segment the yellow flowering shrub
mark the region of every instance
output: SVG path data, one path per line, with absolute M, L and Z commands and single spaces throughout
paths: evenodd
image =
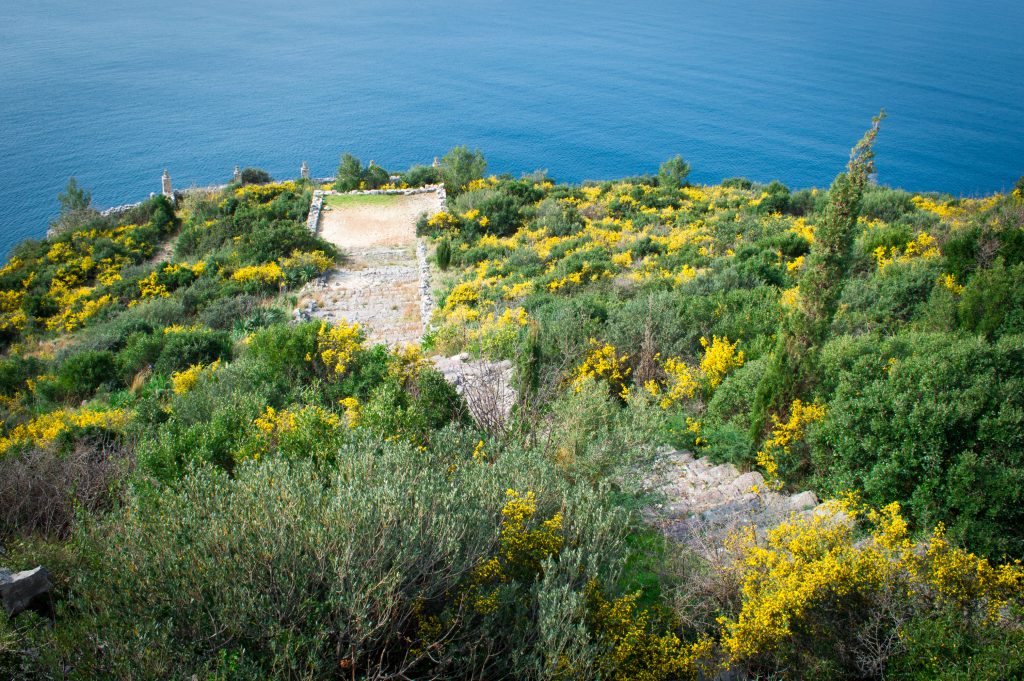
M 95 428 L 116 431 L 123 429 L 130 419 L 129 413 L 121 409 L 98 410 L 84 409 L 80 411 L 62 410 L 43 414 L 13 428 L 5 435 L 0 438 L 0 455 L 4 454 L 14 447 L 29 445 L 44 447 L 51 445 L 65 433 L 77 429 L 88 429 Z
M 660 396 L 659 405 L 664 410 L 679 402 L 693 398 L 699 388 L 698 373 L 679 358 L 670 357 L 663 363 L 662 368 L 666 376 L 666 385 L 664 390 L 653 380 L 647 382 L 645 386 L 649 393 L 656 396 Z
M 705 378 L 712 388 L 717 387 L 722 381 L 728 372 L 743 365 L 745 358 L 743 351 L 736 351 L 738 341 L 730 344 L 728 338 L 714 336 L 710 342 L 704 336 L 700 340 L 701 344 L 704 349 L 704 355 L 701 361 L 700 368 Z
M 627 366 L 629 354 L 618 355 L 615 347 L 606 343 L 602 345 L 594 339 L 590 339 L 591 350 L 583 361 L 574 371 L 572 382 L 574 388 L 577 393 L 581 391 L 585 382 L 592 379 L 606 381 L 616 395 L 623 396 L 628 393 L 627 381 L 632 370 Z
M 351 396 L 340 399 L 339 403 L 343 408 L 349 429 L 354 429 L 360 425 L 361 411 L 361 405 L 357 398 Z
M 942 287 L 957 295 L 963 294 L 964 286 L 956 282 L 955 274 L 944 274 L 939 278 L 939 282 Z
M 939 257 L 941 254 L 935 238 L 926 232 L 920 232 L 917 237 L 902 248 L 894 247 L 887 249 L 883 246 L 879 246 L 872 252 L 880 271 L 884 271 L 889 266 L 895 263 L 906 263 L 916 259 L 931 259 Z
M 186 394 L 193 389 L 203 375 L 209 375 L 214 373 L 220 368 L 220 361 L 219 359 L 208 365 L 201 364 L 194 364 L 185 370 L 172 373 L 171 380 L 173 393 L 177 395 L 182 395 Z M 169 329 L 164 329 L 166 334 Z
M 683 643 L 674 632 L 656 633 L 649 612 L 637 606 L 642 592 L 631 593 L 610 601 L 605 598 L 594 582 L 588 585 L 588 607 L 591 629 L 611 648 L 598 660 L 603 672 L 602 677 L 619 681 L 661 681 L 665 679 L 695 679 L 712 668 L 714 641 L 704 636 L 692 644 Z
M 334 266 L 334 262 L 332 258 L 328 257 L 324 251 L 318 250 L 307 252 L 294 250 L 289 257 L 281 259 L 280 266 L 285 269 L 299 269 L 307 267 L 311 267 L 321 273 L 330 269 Z
M 87 320 L 95 315 L 105 307 L 114 303 L 114 299 L 111 295 L 107 294 L 93 300 L 78 300 L 63 308 L 60 313 L 46 320 L 46 326 L 48 330 L 57 330 L 72 331 L 82 326 Z
M 825 406 L 818 404 L 806 404 L 797 398 L 790 406 L 788 419 L 782 422 L 776 415 L 772 415 L 773 427 L 770 435 L 756 455 L 757 465 L 764 470 L 766 480 L 771 484 L 776 486 L 780 485 L 778 456 L 790 456 L 792 446 L 803 439 L 807 426 L 823 419 L 825 415 Z
M 250 202 L 265 203 L 275 198 L 286 191 L 295 192 L 297 185 L 295 181 L 286 181 L 284 182 L 275 182 L 263 184 L 250 184 L 241 186 L 235 189 L 235 197 L 241 200 Z
M 445 211 L 441 211 L 431 216 L 427 221 L 427 225 L 435 230 L 442 231 L 452 231 L 458 228 L 459 222 L 457 217 Z
M 358 323 L 350 324 L 343 320 L 332 326 L 322 322 L 317 334 L 317 353 L 320 359 L 330 372 L 339 376 L 345 373 L 358 352 L 363 348 L 364 336 Z
M 19 331 L 24 328 L 28 320 L 27 314 L 21 307 L 24 296 L 24 292 L 11 291 L 0 291 L 0 331 Z
M 272 262 L 259 265 L 241 267 L 230 276 L 232 280 L 244 283 L 254 282 L 262 284 L 267 284 L 271 285 L 280 283 L 284 279 L 284 274 L 280 266 L 275 262 Z
M 727 542 L 734 559 L 730 569 L 739 579 L 742 603 L 737 617 L 720 617 L 722 647 L 726 665 L 738 665 L 770 655 L 787 645 L 799 631 L 814 631 L 817 623 L 834 624 L 837 617 L 847 618 L 851 625 L 872 616 L 870 604 L 889 601 L 890 613 L 926 611 L 930 608 L 951 605 L 970 619 L 972 612 L 990 622 L 1002 616 L 1009 604 L 1024 602 L 1024 569 L 1019 562 L 994 567 L 986 560 L 947 544 L 941 526 L 934 531 L 923 552 L 909 538 L 908 527 L 897 502 L 878 510 L 864 509 L 851 499 L 829 502 L 822 511 L 808 516 L 795 515 L 769 532 L 761 542 L 750 527 Z M 886 635 L 901 637 L 901 618 L 897 615 L 886 620 L 892 629 Z M 868 534 L 863 540 L 854 528 L 858 517 L 866 523 Z
M 451 310 L 460 306 L 473 306 L 479 299 L 479 293 L 477 284 L 473 282 L 463 282 L 456 285 L 449 294 L 445 301 L 444 310 Z
M 498 590 L 501 585 L 513 581 L 528 583 L 540 574 L 542 562 L 547 558 L 558 553 L 564 544 L 561 513 L 556 513 L 547 520 L 536 522 L 535 517 L 537 511 L 535 494 L 530 490 L 524 494 L 509 488 L 506 492 L 506 502 L 501 512 L 501 524 L 496 555 L 481 562 L 472 572 L 471 581 L 473 607 L 482 614 L 492 613 L 498 608 Z
M 130 306 L 142 300 L 161 297 L 169 297 L 170 294 L 165 286 L 158 282 L 158 272 L 154 270 L 146 277 L 140 280 L 138 284 L 140 291 L 140 298 L 131 302 Z

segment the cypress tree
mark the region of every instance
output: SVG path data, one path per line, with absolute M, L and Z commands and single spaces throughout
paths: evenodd
M 758 444 L 770 413 L 781 411 L 794 398 L 806 393 L 815 383 L 818 352 L 827 339 L 849 264 L 863 194 L 874 171 L 874 143 L 885 110 L 873 119 L 871 127 L 852 149 L 846 172 L 838 174 L 830 187 L 828 203 L 815 231 L 815 238 L 800 281 L 796 303 L 780 324 L 772 357 L 756 393 L 751 412 L 751 439 Z

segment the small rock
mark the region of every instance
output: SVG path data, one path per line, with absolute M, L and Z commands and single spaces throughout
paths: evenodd
M 33 569 L 12 574 L 9 570 L 0 569 L 0 597 L 9 616 L 14 617 L 26 609 L 34 599 L 48 592 L 52 587 L 48 573 L 44 567 L 40 566 Z
M 789 497 L 789 506 L 791 510 L 800 511 L 812 508 L 818 505 L 818 499 L 814 492 L 810 491 L 805 491 Z

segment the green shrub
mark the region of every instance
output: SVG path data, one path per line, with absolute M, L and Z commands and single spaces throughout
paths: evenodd
M 34 357 L 26 357 L 19 355 L 12 355 L 0 359 L 0 395 L 10 397 L 27 389 L 26 380 L 43 372 L 44 362 Z
M 1000 257 L 993 267 L 976 273 L 967 284 L 962 294 L 958 312 L 961 325 L 965 330 L 992 338 L 1008 334 L 1024 334 L 1024 288 L 1020 283 L 1024 278 L 1024 263 L 1007 268 Z
M 163 332 L 151 333 L 144 333 L 140 332 L 129 336 L 123 349 L 118 352 L 116 358 L 117 367 L 123 380 L 130 382 L 135 374 L 148 367 L 152 367 L 160 356 L 164 346 L 164 336 Z
M 240 177 L 242 185 L 257 184 L 264 184 L 273 182 L 272 176 L 266 171 L 262 169 L 250 167 L 246 167 L 241 172 Z
M 917 210 L 912 200 L 912 195 L 902 190 L 882 187 L 873 187 L 866 190 L 862 200 L 861 211 L 864 216 L 870 219 L 877 219 L 886 222 L 895 222 L 907 214 Z
M 435 184 L 441 181 L 440 173 L 438 169 L 428 165 L 413 165 L 406 171 L 401 176 L 400 182 L 412 187 L 417 187 L 430 184 Z
M 686 180 L 691 170 L 690 165 L 679 155 L 678 155 L 666 161 L 659 166 L 658 179 L 659 186 L 663 188 L 676 190 L 680 188 Z
M 320 326 L 320 322 L 308 322 L 291 326 L 279 325 L 270 327 L 256 333 L 251 337 L 245 352 L 245 356 L 263 365 L 269 371 L 291 382 L 297 382 L 312 379 L 314 375 L 311 359 L 317 352 L 317 333 Z
M 338 474 L 325 474 L 310 465 L 277 463 L 240 466 L 234 480 L 205 468 L 188 474 L 178 488 L 146 491 L 105 522 L 83 531 L 77 542 L 87 552 L 72 589 L 77 635 L 102 645 L 69 645 L 62 654 L 83 677 L 101 678 L 206 676 L 224 667 L 225 657 L 257 677 L 323 678 L 351 668 L 378 678 L 400 673 L 419 678 L 435 675 L 531 678 L 570 662 L 577 671 L 601 664 L 597 658 L 604 643 L 598 631 L 590 630 L 585 594 L 596 585 L 609 585 L 611 599 L 626 557 L 624 515 L 609 509 L 605 490 L 567 488 L 541 457 L 509 453 L 486 465 L 463 453 L 460 465 L 450 466 L 450 456 L 363 440 L 341 448 Z M 507 488 L 536 491 L 535 506 L 524 518 L 535 526 L 559 513 L 558 548 L 544 562 L 524 563 L 496 588 L 475 576 L 480 565 L 496 553 Z M 194 617 L 198 607 L 210 617 Z
M 896 331 L 912 320 L 928 302 L 932 291 L 940 274 L 938 262 L 921 260 L 908 263 L 895 263 L 888 266 L 884 271 L 875 273 L 868 277 L 849 278 L 840 297 L 840 305 L 833 323 L 833 331 L 836 335 L 866 333 L 878 331 Z
M 487 166 L 486 160 L 480 150 L 471 151 L 465 146 L 459 146 L 450 150 L 441 160 L 441 175 L 443 179 L 447 195 L 454 198 L 460 194 L 471 181 L 482 178 L 486 172 Z
M 229 335 L 223 331 L 203 330 L 189 330 L 166 334 L 160 353 L 153 366 L 157 373 L 169 374 L 174 371 L 185 369 L 194 364 L 208 364 L 218 359 L 230 360 L 232 347 Z
M 953 274 L 958 282 L 965 282 L 977 266 L 978 246 L 980 235 L 980 230 L 974 229 L 967 229 L 955 232 L 943 244 L 941 250 L 946 262 L 946 272 Z
M 810 432 L 818 490 L 831 495 L 847 489 L 862 489 L 868 502 L 879 506 L 899 500 L 922 529 L 944 522 L 953 538 L 989 556 L 1024 556 L 1024 517 L 1019 499 L 1024 470 L 1024 342 L 1020 336 L 1007 336 L 992 345 L 979 338 L 939 334 L 906 334 L 889 340 L 867 337 L 830 343 L 822 354 L 822 389 L 835 386 L 825 420 Z
M 115 363 L 115 355 L 108 351 L 85 351 L 71 356 L 63 362 L 57 372 L 57 383 L 61 392 L 67 399 L 82 400 L 92 396 L 96 389 L 102 385 L 111 383 L 116 376 Z
M 751 466 L 754 462 L 753 455 L 754 445 L 748 433 L 749 415 L 752 400 L 767 364 L 767 357 L 762 357 L 748 362 L 728 375 L 715 391 L 708 403 L 701 430 L 703 436 L 707 443 L 707 452 L 717 460 L 727 461 L 740 466 Z
M 262 299 L 256 296 L 245 295 L 221 297 L 212 301 L 200 311 L 197 317 L 197 322 L 214 329 L 224 330 L 231 329 L 238 321 L 247 317 L 261 304 Z
M 440 270 L 447 271 L 451 263 L 452 255 L 451 242 L 447 239 L 442 239 L 438 244 L 435 255 L 437 265 Z

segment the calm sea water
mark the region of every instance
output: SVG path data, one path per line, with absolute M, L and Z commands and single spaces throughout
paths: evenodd
M 235 164 L 261 166 L 278 176 L 293 177 L 305 159 L 315 175 L 331 175 L 343 150 L 394 169 L 429 161 L 455 144 L 480 146 L 496 172 L 520 173 L 544 167 L 561 180 L 598 179 L 654 170 L 660 161 L 679 152 L 692 162 L 694 180 L 711 183 L 737 174 L 764 181 L 777 178 L 794 187 L 827 185 L 873 114 L 883 105 L 890 113 L 878 145 L 880 182 L 911 189 L 973 194 L 1005 189 L 1024 171 L 1024 3 L 1006 0 L 971 3 L 938 0 L 780 0 L 583 2 L 455 0 L 223 1 L 67 0 L 0 3 L 0 254 L 21 238 L 41 235 L 56 211 L 55 196 L 73 173 L 102 207 L 137 200 L 158 189 L 161 170 L 169 169 L 176 187 L 227 181 Z

